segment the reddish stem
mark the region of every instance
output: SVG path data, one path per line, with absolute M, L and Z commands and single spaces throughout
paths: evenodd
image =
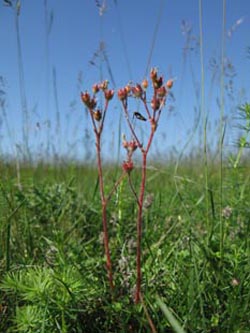
M 141 287 L 141 244 L 142 234 L 143 212 L 143 206 L 145 191 L 146 178 L 147 156 L 149 150 L 152 142 L 155 131 L 152 127 L 151 131 L 147 146 L 145 151 L 142 152 L 142 175 L 141 182 L 139 199 L 138 204 L 137 228 L 137 248 L 136 263 L 137 277 L 136 286 L 135 303 L 138 303 L 140 301 Z
M 123 108 L 126 119 L 130 130 L 139 148 L 142 149 L 142 145 L 135 132 L 130 120 L 127 107 L 127 103 L 124 101 L 122 101 Z
M 136 284 L 135 303 L 139 303 L 140 299 L 141 289 L 141 250 L 142 228 L 142 221 L 143 203 L 145 191 L 146 175 L 147 153 L 148 152 L 143 152 L 142 157 L 143 161 L 142 162 L 142 174 L 140 192 L 138 205 L 137 226 L 137 240 L 136 261 L 136 267 L 137 275 Z
M 101 152 L 101 147 L 100 143 L 101 139 L 101 133 L 96 133 L 96 140 L 97 160 L 98 170 L 99 180 L 99 184 L 101 200 L 102 208 L 102 221 L 103 227 L 104 245 L 106 260 L 106 266 L 108 275 L 109 283 L 111 291 L 113 291 L 114 287 L 113 281 L 112 268 L 110 253 L 109 246 L 109 241 L 107 223 L 107 200 L 105 199 L 104 188 L 102 169 Z

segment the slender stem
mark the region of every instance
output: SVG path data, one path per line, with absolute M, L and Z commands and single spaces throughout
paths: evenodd
M 109 104 L 107 100 L 105 100 L 105 105 L 102 118 L 100 127 L 99 131 L 102 132 L 104 124 L 106 113 L 107 113 L 108 105 Z
M 143 203 L 145 191 L 146 175 L 147 154 L 145 151 L 142 155 L 142 174 L 140 191 L 139 200 L 138 210 L 137 223 L 137 235 L 136 266 L 137 275 L 136 286 L 135 303 L 139 303 L 140 299 L 141 289 L 141 249 L 142 229 L 142 221 Z
M 152 143 L 152 142 L 154 135 L 155 131 L 152 127 L 151 130 L 151 131 L 147 146 L 145 151 L 146 153 L 147 154 L 149 150 Z
M 144 311 L 150 327 L 151 328 L 151 332 L 153 333 L 157 333 L 156 329 L 152 320 L 150 316 L 145 303 L 141 294 L 140 293 L 140 298 L 142 306 Z
M 100 143 L 101 139 L 101 133 L 96 133 L 96 139 L 97 161 L 98 166 L 99 184 L 100 192 L 102 207 L 102 222 L 103 226 L 104 242 L 104 247 L 106 259 L 106 265 L 108 276 L 111 291 L 113 291 L 114 287 L 113 281 L 112 268 L 110 253 L 109 246 L 109 241 L 107 223 L 107 201 L 105 198 L 104 187 L 102 170 L 101 151 L 101 147 Z
M 128 173 L 129 185 L 134 196 L 136 200 L 138 207 L 140 203 L 139 204 L 139 200 L 136 192 L 131 179 L 131 175 L 129 174 Z
M 203 158 L 204 172 L 205 188 L 206 210 L 206 220 L 207 228 L 209 225 L 209 194 L 208 189 L 209 191 L 208 174 L 208 165 L 207 142 L 207 115 L 205 107 L 205 97 L 204 84 L 205 80 L 204 67 L 204 61 L 203 34 L 203 13 L 202 0 L 200 0 L 199 3 L 199 19 L 200 41 L 200 60 L 201 82 L 201 92 L 200 107 L 201 113 L 203 117 Z M 211 225 L 212 227 L 212 231 L 213 229 L 213 225 Z
M 226 15 L 226 0 L 223 0 L 223 16 L 222 20 L 223 24 L 222 28 L 222 32 L 221 55 L 221 67 L 220 90 L 220 140 L 219 144 L 220 162 L 220 250 L 221 268 L 223 267 L 224 247 L 224 220 L 222 216 L 223 194 L 223 152 L 224 128 L 224 113 L 225 109 L 224 100 L 224 68 L 225 46 L 225 37 Z
M 144 98 L 142 98 L 142 101 L 144 106 L 149 119 L 151 119 L 151 115 L 147 104 L 146 97 L 146 93 Z
M 117 188 L 123 179 L 126 175 L 126 174 L 124 171 L 115 183 L 113 187 L 106 198 L 106 202 L 107 204 L 110 200 L 114 192 Z
M 142 145 L 136 134 L 129 118 L 127 106 L 125 102 L 123 100 L 122 103 L 124 111 L 125 116 L 130 130 L 139 148 L 142 150 Z
M 23 140 L 25 155 L 24 157 L 29 160 L 31 160 L 30 152 L 29 147 L 29 125 L 30 127 L 29 120 L 29 116 L 27 99 L 25 87 L 25 80 L 23 64 L 23 59 L 21 43 L 20 31 L 19 22 L 19 13 L 15 11 L 15 24 L 17 43 L 18 62 L 19 78 L 19 84 L 21 103 L 22 113 L 23 119 L 22 130 Z
M 142 228 L 142 224 L 143 220 L 142 216 L 143 210 L 143 204 L 145 192 L 146 177 L 147 155 L 151 145 L 155 131 L 152 127 L 151 131 L 147 146 L 145 151 L 142 152 L 142 173 L 141 182 L 140 193 L 138 203 L 137 229 L 137 248 L 136 263 L 137 277 L 136 286 L 135 303 L 138 303 L 140 301 L 141 289 L 141 250 Z

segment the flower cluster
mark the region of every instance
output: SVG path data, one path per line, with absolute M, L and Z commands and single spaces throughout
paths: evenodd
M 127 157 L 126 161 L 123 161 L 122 167 L 125 172 L 129 173 L 133 170 L 134 166 L 132 159 L 132 156 L 135 150 L 137 149 L 138 145 L 136 141 L 135 140 L 127 141 L 125 135 L 123 135 L 123 146 L 127 151 Z
M 173 80 L 171 79 L 164 84 L 163 76 L 158 76 L 157 69 L 153 68 L 150 73 L 150 77 L 152 85 L 154 91 L 153 96 L 150 103 L 152 110 L 155 111 L 159 110 L 163 105 L 169 89 L 171 89 L 173 85 Z M 132 86 L 128 84 L 124 87 L 119 89 L 117 94 L 119 99 L 127 106 L 127 98 L 130 97 L 138 98 L 146 102 L 146 91 L 149 84 L 147 79 L 144 79 L 141 84 L 137 83 L 136 85 Z
M 82 92 L 81 93 L 81 99 L 84 104 L 89 110 L 93 119 L 94 119 L 99 122 L 102 118 L 103 111 L 100 109 L 96 109 L 97 103 L 96 96 L 101 90 L 107 103 L 109 101 L 113 98 L 114 94 L 114 90 L 110 89 L 108 89 L 108 81 L 106 80 L 98 84 L 94 84 L 92 87 L 93 96 L 92 97 L 88 91 Z

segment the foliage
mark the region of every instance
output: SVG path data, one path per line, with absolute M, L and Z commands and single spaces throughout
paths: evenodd
M 84 167 L 81 172 L 69 166 L 63 178 L 53 181 L 46 172 L 38 183 L 31 184 L 36 169 L 20 169 L 27 176 L 22 191 L 6 179 L 1 188 L 2 217 L 1 232 L 1 288 L 0 295 L 1 313 L 0 332 L 149 332 L 149 316 L 158 332 L 173 332 L 172 325 L 161 310 L 158 297 L 186 332 L 246 332 L 249 326 L 250 292 L 248 281 L 250 276 L 249 261 L 250 256 L 248 199 L 250 194 L 247 160 L 236 169 L 227 165 L 224 170 L 224 191 L 222 217 L 225 223 L 224 238 L 224 255 L 222 260 L 220 253 L 220 233 L 219 226 L 220 214 L 218 189 L 219 179 L 217 164 L 210 166 L 210 184 L 211 200 L 209 210 L 209 226 L 206 221 L 206 204 L 203 191 L 203 169 L 193 159 L 180 165 L 174 180 L 173 169 L 159 164 L 156 171 L 148 170 L 147 204 L 144 201 L 143 216 L 144 235 L 143 242 L 142 277 L 143 304 L 135 305 L 133 301 L 136 281 L 135 262 L 136 245 L 134 236 L 135 232 L 136 211 L 127 182 L 123 181 L 111 201 L 107 213 L 110 230 L 110 244 L 114 269 L 115 296 L 112 302 L 106 278 L 105 261 L 102 256 L 101 214 L 98 195 L 89 200 L 89 188 L 84 186 L 79 190 L 79 183 L 83 173 L 94 186 L 96 179 L 95 172 Z M 10 223 L 9 244 L 9 270 L 6 272 L 6 240 L 8 223 Z M 105 168 L 104 177 L 108 177 L 114 169 Z M 135 169 L 131 177 L 137 180 L 139 171 Z M 9 172 L 9 168 L 2 166 L 3 174 Z M 15 208 L 19 209 L 12 215 Z

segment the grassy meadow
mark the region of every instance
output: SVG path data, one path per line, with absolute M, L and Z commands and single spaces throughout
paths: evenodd
M 205 187 L 205 178 L 203 165 L 198 157 L 179 164 L 178 168 L 170 163 L 156 165 L 152 171 L 149 167 L 143 214 L 142 267 L 143 277 L 142 286 L 143 302 L 135 306 L 133 300 L 135 273 L 136 207 L 126 178 L 122 181 L 111 201 L 108 210 L 108 219 L 111 255 L 113 264 L 115 288 L 114 296 L 110 295 L 106 274 L 102 242 L 101 211 L 97 180 L 97 170 L 77 164 L 55 165 L 20 166 L 20 180 L 17 179 L 15 165 L 2 162 L 0 197 L 1 220 L 0 231 L 1 240 L 0 267 L 1 278 L 0 291 L 1 316 L 0 327 L 1 332 L 196 332 L 249 332 L 250 289 L 249 280 L 250 276 L 249 205 L 250 189 L 248 160 L 236 168 L 225 162 L 223 168 L 223 183 L 220 178 L 220 168 L 218 162 L 209 163 L 208 188 Z M 106 184 L 114 182 L 114 175 L 120 172 L 120 166 L 106 166 L 103 171 Z M 139 170 L 134 170 L 132 176 L 136 187 Z M 169 311 L 174 317 L 169 318 Z

